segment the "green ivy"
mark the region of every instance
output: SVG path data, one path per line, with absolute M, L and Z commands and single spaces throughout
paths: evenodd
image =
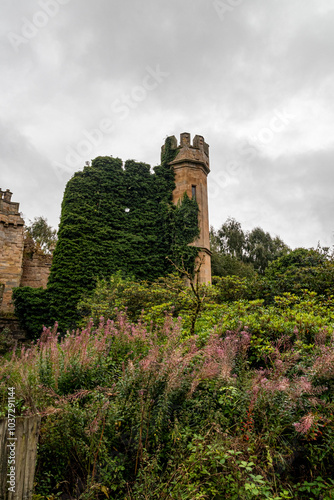
M 37 338 L 41 333 L 43 326 L 49 326 L 50 316 L 49 310 L 50 296 L 49 291 L 42 288 L 20 287 L 13 290 L 13 299 L 15 303 L 15 314 L 19 317 L 21 326 L 25 331 L 29 339 Z
M 173 169 L 168 164 L 175 158 L 177 151 L 171 147 L 171 138 L 167 138 L 161 165 L 156 167 L 152 173 L 149 165 L 131 160 L 126 161 L 124 167 L 121 159 L 108 156 L 94 158 L 91 166 L 87 166 L 71 178 L 66 187 L 63 199 L 57 245 L 53 257 L 53 261 L 48 286 L 48 314 L 49 322 L 60 320 L 61 329 L 76 327 L 78 319 L 76 304 L 84 294 L 94 289 L 98 278 L 107 278 L 119 270 L 123 276 L 130 276 L 138 280 L 153 280 L 173 272 L 172 261 L 177 265 L 184 264 L 191 272 L 198 251 L 196 247 L 187 246 L 198 236 L 198 204 L 185 195 L 183 202 L 175 206 L 172 200 L 175 186 Z M 29 322 L 27 318 L 31 310 L 29 303 L 31 292 L 22 290 L 19 294 L 21 302 L 25 293 L 25 327 Z M 22 310 L 18 303 L 17 314 L 22 318 Z M 35 315 L 32 324 L 29 328 L 36 328 Z M 46 311 L 42 309 L 40 319 L 44 318 Z

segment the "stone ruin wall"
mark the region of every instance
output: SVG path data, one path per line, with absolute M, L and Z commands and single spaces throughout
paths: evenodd
M 40 288 L 38 287 L 46 288 L 51 267 L 52 261 L 52 255 L 46 255 L 34 248 L 30 248 L 28 249 L 25 245 L 24 250 L 22 268 L 22 274 L 21 279 L 20 286 L 27 286 L 35 288 Z
M 14 306 L 12 302 L 12 294 L 13 288 L 21 286 L 41 287 L 46 288 L 47 281 L 50 271 L 52 259 L 52 255 L 45 255 L 31 244 L 24 241 L 24 221 L 19 212 L 19 204 L 11 201 L 12 194 L 9 190 L 3 191 L 0 188 L 0 315 L 5 316 L 13 315 L 14 311 Z
M 12 193 L 7 189 L 5 192 L 0 189 L 0 281 L 4 286 L 1 307 L 1 312 L 13 312 L 12 297 L 12 290 L 20 285 L 22 271 L 22 267 L 24 240 L 24 221 L 19 212 L 19 204 L 11 201 Z

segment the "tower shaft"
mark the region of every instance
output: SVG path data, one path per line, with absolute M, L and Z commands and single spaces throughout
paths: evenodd
M 173 201 L 175 204 L 182 199 L 185 193 L 192 199 L 196 199 L 199 209 L 198 221 L 200 233 L 198 237 L 191 245 L 198 247 L 199 251 L 196 264 L 200 264 L 199 279 L 200 283 L 211 283 L 211 258 L 209 232 L 208 198 L 207 181 L 207 176 L 210 172 L 209 161 L 209 147 L 202 136 L 195 136 L 191 145 L 190 133 L 182 133 L 180 137 L 180 144 L 178 147 L 176 138 L 172 136 L 172 147 L 177 150 L 177 154 L 174 160 L 170 164 L 174 171 L 175 175 L 175 188 L 173 192 Z

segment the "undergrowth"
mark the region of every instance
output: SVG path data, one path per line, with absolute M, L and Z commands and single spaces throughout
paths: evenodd
M 334 498 L 333 465 L 334 430 L 333 411 L 334 344 L 331 325 L 325 320 L 331 317 L 330 307 L 316 311 L 315 296 L 303 298 L 313 310 L 307 329 L 298 315 L 308 314 L 306 303 L 301 307 L 301 300 L 285 295 L 268 312 L 262 302 L 244 302 L 209 306 L 203 310 L 194 336 L 189 334 L 189 320 L 167 312 L 163 321 L 156 321 L 145 311 L 137 321 L 130 321 L 125 312 L 116 311 L 114 320 L 101 320 L 96 327 L 90 321 L 86 327 L 59 337 L 56 324 L 52 330 L 45 328 L 40 339 L 29 347 L 14 351 L 10 360 L 3 359 L 0 369 L 0 394 L 2 416 L 6 413 L 7 386 L 16 386 L 17 414 L 42 416 L 34 500 L 57 498 L 63 494 L 84 500 L 109 498 L 117 500 L 158 499 L 326 499 Z M 237 309 L 241 318 L 237 324 L 234 319 Z M 279 320 L 283 300 L 285 315 Z M 323 323 L 313 319 L 322 313 Z M 269 334 L 264 334 L 267 323 Z

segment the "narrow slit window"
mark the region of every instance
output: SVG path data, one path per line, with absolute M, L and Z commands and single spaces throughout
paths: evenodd
M 196 200 L 196 185 L 192 185 L 192 199 L 195 200 Z

